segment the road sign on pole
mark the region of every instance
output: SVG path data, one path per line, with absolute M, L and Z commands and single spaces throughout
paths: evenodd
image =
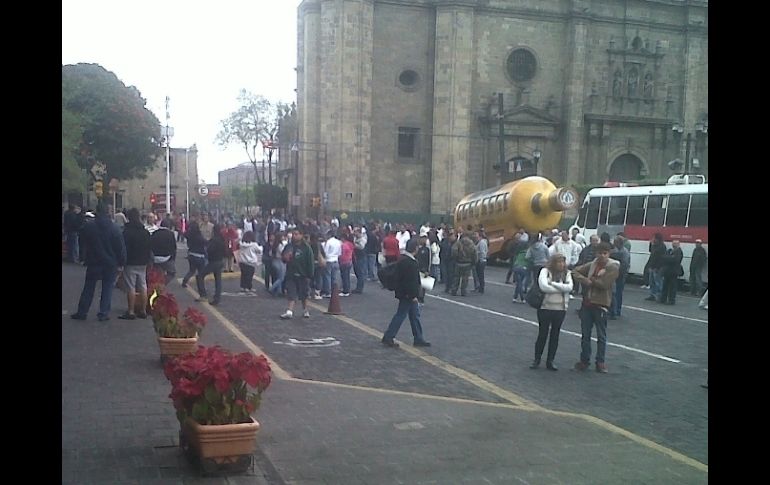
M 205 197 L 208 195 L 209 191 L 207 186 L 205 185 L 200 185 L 198 191 L 200 196 Z

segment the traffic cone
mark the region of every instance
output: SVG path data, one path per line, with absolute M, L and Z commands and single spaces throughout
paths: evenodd
M 332 288 L 332 291 L 330 297 L 330 301 L 328 309 L 324 314 L 337 315 L 343 315 L 341 308 L 339 296 L 339 289 L 336 283 Z

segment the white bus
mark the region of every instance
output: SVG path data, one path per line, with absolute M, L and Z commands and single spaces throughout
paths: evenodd
M 684 279 L 689 279 L 690 262 L 696 239 L 701 239 L 704 247 L 708 253 L 708 183 L 680 184 L 681 176 L 669 179 L 669 185 L 594 188 L 586 195 L 574 226 L 588 239 L 590 235 L 608 232 L 612 238 L 621 231 L 631 243 L 631 274 L 642 275 L 649 256 L 649 244 L 655 233 L 660 233 L 669 249 L 673 240 L 679 240 L 684 256 L 682 263 L 684 270 Z M 708 283 L 708 264 L 702 271 L 703 282 Z

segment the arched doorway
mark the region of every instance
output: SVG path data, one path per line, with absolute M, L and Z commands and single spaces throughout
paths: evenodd
M 608 181 L 619 182 L 624 182 L 634 180 L 640 180 L 642 177 L 642 172 L 644 167 L 642 162 L 637 156 L 627 153 L 616 158 L 612 164 L 609 172 Z

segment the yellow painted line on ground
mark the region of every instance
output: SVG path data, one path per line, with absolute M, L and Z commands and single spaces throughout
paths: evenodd
M 623 436 L 635 442 L 664 454 L 679 462 L 708 473 L 708 466 L 692 458 L 596 417 L 586 414 L 549 410 L 527 400 L 490 382 L 474 374 L 454 366 L 411 346 L 401 345 L 400 349 L 468 382 L 510 402 L 518 409 L 581 419 L 596 425 L 606 430 Z M 379 339 L 381 338 L 382 332 L 344 315 L 330 315 L 333 317 Z M 323 307 L 309 300 L 307 305 L 323 312 Z M 342 387 L 359 388 L 355 386 L 333 383 L 324 384 Z M 322 382 L 294 378 L 290 378 L 291 381 L 314 382 Z M 427 397 L 430 395 L 422 395 L 414 393 L 404 393 L 412 395 Z M 362 387 L 359 389 L 367 389 L 383 391 L 375 388 L 366 388 Z M 263 279 L 255 277 L 255 279 L 264 283 Z M 460 402 L 472 402 L 455 398 Z M 404 391 L 389 391 L 395 393 Z
M 622 436 L 641 445 L 666 455 L 681 463 L 688 465 L 698 470 L 708 473 L 708 465 L 702 463 L 678 452 L 593 416 L 585 414 L 550 410 L 542 407 L 520 406 L 514 404 L 489 402 L 470 399 L 394 390 L 390 389 L 377 388 L 326 381 L 319 381 L 292 377 L 286 381 L 308 384 L 387 394 L 424 399 L 430 399 L 462 404 L 467 404 L 501 408 L 521 411 L 542 413 L 571 418 L 578 418 L 600 427 L 608 431 Z
M 357 390 L 404 396 L 425 399 L 431 399 L 458 403 L 479 405 L 512 409 L 523 409 L 515 404 L 505 403 L 499 403 L 469 399 L 412 392 L 355 385 L 326 381 L 321 381 L 292 377 L 286 381 L 301 383 Z
M 206 309 L 223 324 L 225 328 L 247 347 L 250 351 L 256 355 L 264 354 L 269 363 L 274 376 L 279 379 L 287 380 L 293 378 L 290 374 L 284 370 L 252 341 L 246 336 L 228 319 L 223 315 L 214 307 L 205 302 Z M 200 295 L 188 286 L 187 292 L 198 298 Z

